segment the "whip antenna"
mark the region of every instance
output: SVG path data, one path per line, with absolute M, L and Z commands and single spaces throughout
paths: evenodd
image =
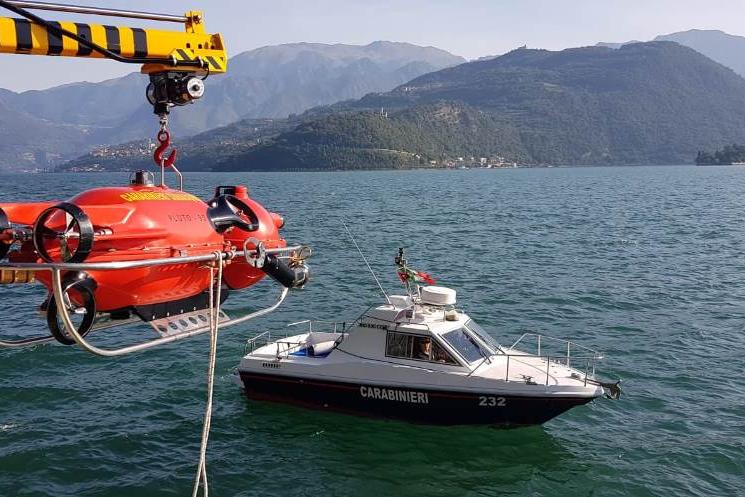
M 390 304 L 390 300 L 386 292 L 382 286 L 375 273 L 368 262 L 364 254 L 357 243 L 355 237 L 349 229 L 343 218 L 341 220 L 342 224 L 350 238 L 360 255 L 374 279 L 377 285 L 384 296 L 388 304 Z

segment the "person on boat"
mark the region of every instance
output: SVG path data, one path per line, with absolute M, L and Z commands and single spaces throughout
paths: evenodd
M 431 344 L 431 339 L 428 337 L 418 338 L 417 348 L 415 358 L 421 360 L 430 360 Z

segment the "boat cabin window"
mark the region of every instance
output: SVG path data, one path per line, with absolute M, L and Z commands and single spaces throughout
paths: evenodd
M 433 337 L 394 332 L 387 332 L 386 356 L 440 363 L 458 365 L 457 361 L 435 341 L 432 340 Z
M 448 344 L 452 346 L 468 363 L 487 357 L 492 354 L 487 350 L 484 350 L 477 340 L 467 333 L 466 329 L 460 328 L 446 333 L 445 332 L 442 336 Z
M 465 328 L 473 334 L 477 336 L 487 347 L 491 349 L 490 353 L 497 353 L 502 352 L 502 348 L 498 342 L 474 321 L 469 319 L 465 324 Z

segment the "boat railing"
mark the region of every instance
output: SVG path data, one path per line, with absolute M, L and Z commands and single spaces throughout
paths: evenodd
M 543 351 L 548 349 L 551 356 L 558 356 L 563 355 L 566 360 L 566 364 L 569 365 L 572 357 L 581 355 L 593 357 L 600 361 L 603 357 L 603 354 L 590 348 L 569 340 L 552 337 L 530 332 L 522 334 L 509 348 L 508 351 L 514 350 L 518 344 L 525 343 L 527 344 L 534 340 L 535 352 L 535 356 L 541 356 Z M 559 346 L 562 352 L 556 354 Z
M 565 355 L 537 355 L 526 353 L 513 354 L 509 353 L 502 353 L 491 356 L 490 360 L 506 358 L 504 381 L 515 381 L 516 377 L 510 378 L 510 368 L 512 367 L 514 372 L 515 362 L 524 362 L 531 359 L 539 359 L 539 364 L 529 364 L 537 370 L 537 374 L 533 376 L 529 376 L 521 374 L 519 380 L 529 384 L 538 384 L 539 381 L 547 386 L 550 382 L 552 365 L 560 365 L 572 368 L 575 372 L 571 373 L 571 377 L 575 379 L 583 382 L 585 386 L 590 382 L 594 382 L 596 366 L 600 359 L 598 355 L 584 355 L 571 357 L 571 366 L 570 359 Z
M 281 332 L 268 330 L 253 337 L 247 340 L 244 349 L 244 355 L 249 354 L 260 348 L 277 341 L 277 355 L 285 355 L 297 349 L 301 346 L 305 344 L 305 341 L 294 341 L 292 342 L 285 340 L 291 336 L 289 329 Z
M 273 342 L 278 342 L 277 353 L 278 357 L 286 355 L 299 349 L 307 343 L 305 340 L 291 342 L 286 339 L 299 334 L 295 327 L 303 325 L 307 325 L 304 333 L 329 333 L 343 336 L 348 333 L 350 323 L 342 321 L 304 320 L 296 322 L 289 323 L 283 331 L 266 331 L 248 339 L 244 347 L 244 355 L 252 353 L 257 349 L 266 346 Z
M 304 320 L 287 324 L 287 328 L 294 327 L 303 325 L 307 325 L 307 330 L 305 331 L 309 333 L 318 332 L 340 334 L 345 334 L 350 327 L 349 322 L 345 321 L 310 320 Z
M 572 367 L 578 371 L 584 370 L 583 378 L 586 385 L 589 378 L 594 378 L 597 363 L 604 358 L 602 353 L 572 341 L 543 335 L 537 333 L 530 332 L 522 334 L 503 354 L 507 356 L 506 381 L 509 377 L 509 367 L 510 357 L 526 357 L 525 352 L 546 362 L 546 385 L 549 380 L 551 363 Z M 511 353 L 520 344 L 528 345 L 532 343 L 535 351 L 521 350 L 522 354 L 515 354 Z

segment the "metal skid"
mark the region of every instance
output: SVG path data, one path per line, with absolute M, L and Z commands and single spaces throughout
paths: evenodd
M 220 266 L 237 257 L 243 257 L 250 262 L 255 261 L 257 254 L 265 255 L 270 254 L 283 258 L 309 254 L 309 248 L 301 245 L 282 248 L 266 249 L 260 243 L 257 248 L 219 252 L 196 256 L 184 256 L 121 262 L 79 263 L 2 263 L 0 270 L 50 271 L 52 278 L 52 293 L 59 317 L 67 334 L 83 349 L 93 354 L 106 357 L 113 357 L 141 351 L 199 335 L 211 330 L 212 323 L 208 320 L 193 320 L 191 325 L 182 325 L 173 326 L 166 332 L 159 328 L 164 323 L 157 323 L 152 327 L 162 336 L 143 342 L 117 348 L 103 348 L 92 344 L 79 333 L 71 318 L 70 312 L 65 304 L 66 300 L 62 271 L 113 271 L 178 264 L 203 262 L 213 273 L 216 266 Z M 288 295 L 289 288 L 283 286 L 282 290 L 274 303 L 267 307 L 231 320 L 225 313 L 220 313 L 218 318 L 220 327 L 236 325 L 267 314 L 277 309 Z M 15 348 L 35 345 L 56 340 L 52 336 L 44 335 L 16 340 L 0 340 L 0 348 Z M 137 317 L 124 320 L 105 320 L 94 324 L 89 332 L 140 322 Z M 214 287 L 210 285 L 211 295 Z M 221 271 L 217 271 L 220 280 Z

